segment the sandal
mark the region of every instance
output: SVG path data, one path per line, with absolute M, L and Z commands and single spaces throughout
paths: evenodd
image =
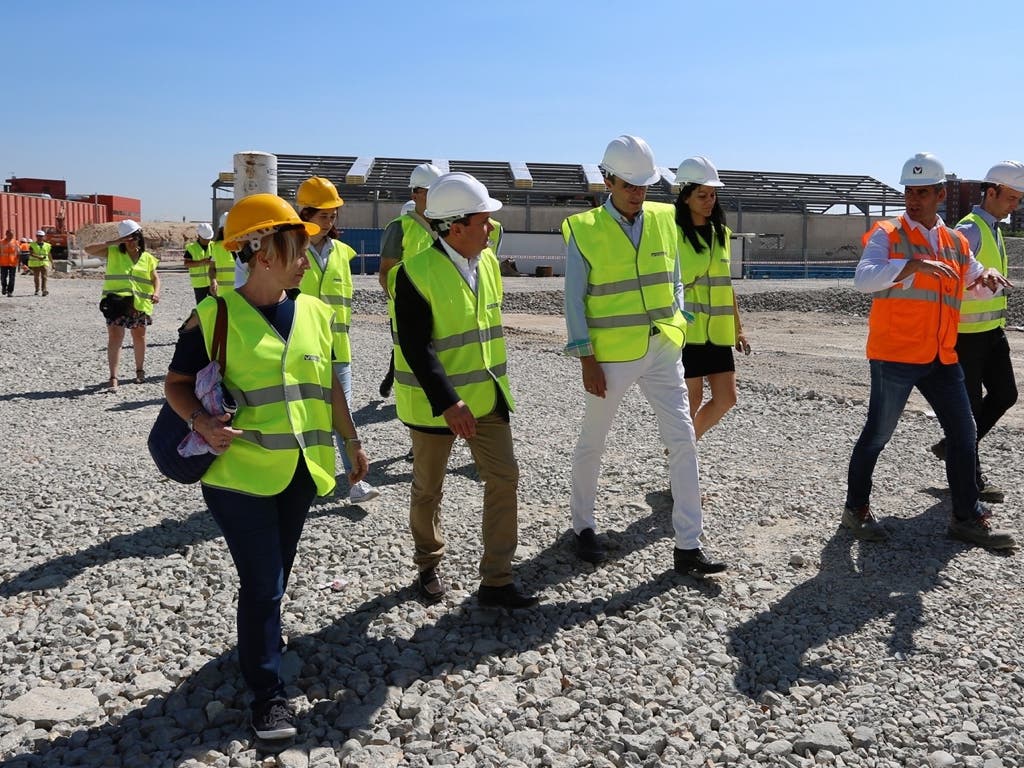
M 145 374 L 143 369 L 137 369 L 136 374 L 135 383 L 140 384 L 145 383 Z
M 118 379 L 115 377 L 110 377 L 108 384 L 108 389 L 113 390 L 117 389 L 118 385 Z

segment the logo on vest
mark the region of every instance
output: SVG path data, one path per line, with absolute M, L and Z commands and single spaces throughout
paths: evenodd
M 318 364 L 321 360 L 321 357 L 319 355 L 311 354 L 306 354 L 303 356 L 305 361 L 317 362 Z
M 651 253 L 651 257 L 664 257 L 668 254 L 667 253 L 666 251 L 656 251 Z
M 487 310 L 496 309 L 500 307 L 500 302 L 493 302 L 488 304 L 487 304 L 486 308 Z

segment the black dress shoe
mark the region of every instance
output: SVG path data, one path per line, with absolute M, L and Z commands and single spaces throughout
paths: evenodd
M 575 538 L 577 556 L 581 559 L 591 563 L 596 564 L 603 562 L 606 558 L 605 550 L 598 540 L 595 531 L 591 528 L 586 528 L 578 534 L 574 534 Z
M 480 585 L 478 592 L 478 602 L 481 606 L 514 609 L 527 608 L 535 606 L 540 602 L 536 596 L 521 594 L 512 583 L 502 586 L 490 586 Z
M 678 573 L 686 575 L 693 574 L 711 574 L 723 572 L 727 567 L 725 563 L 711 561 L 707 558 L 702 549 L 685 549 L 674 548 L 673 556 L 674 562 L 674 570 Z
M 387 375 L 382 381 L 379 386 L 379 393 L 382 398 L 386 398 L 390 396 L 393 384 L 393 375 Z
M 436 603 L 443 599 L 446 592 L 446 588 L 435 566 L 421 571 L 417 577 L 416 586 L 418 594 L 423 601 L 429 604 Z

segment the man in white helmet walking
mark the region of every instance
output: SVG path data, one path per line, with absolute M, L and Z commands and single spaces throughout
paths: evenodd
M 482 533 L 483 544 L 478 600 L 481 605 L 514 609 L 534 606 L 538 598 L 519 592 L 514 583 L 512 561 L 517 545 L 517 492 L 519 475 L 509 422 L 513 404 L 506 367 L 507 361 L 501 315 L 502 288 L 499 265 L 487 244 L 492 228 L 489 215 L 502 207 L 478 180 L 465 173 L 444 174 L 428 187 L 425 212 L 439 238 L 415 255 L 405 257 L 393 271 L 395 321 L 398 343 L 395 348 L 395 397 L 399 418 L 408 426 L 415 456 L 410 506 L 410 525 L 415 546 L 414 561 L 418 569 L 416 589 L 427 603 L 442 600 L 447 590 L 438 568 L 445 549 L 439 514 L 448 459 L 455 439 L 466 439 L 484 485 Z
M 976 477 L 976 430 L 956 350 L 957 330 L 965 289 L 991 292 L 1010 283 L 995 269 L 985 267 L 973 257 L 965 236 L 945 225 L 937 211 L 945 196 L 945 172 L 940 160 L 930 153 L 919 153 L 905 163 L 901 174 L 906 210 L 897 221 L 879 221 L 864 238 L 865 246 L 855 274 L 855 288 L 873 296 L 867 345 L 871 382 L 867 421 L 854 448 L 849 464 L 847 496 L 841 522 L 859 539 L 881 541 L 888 535 L 869 507 L 873 472 L 879 455 L 892 436 L 912 389 L 917 387 L 934 411 L 946 437 L 946 471 L 951 493 L 952 517 L 947 534 L 963 541 L 993 549 L 1011 548 L 1016 544 L 1011 533 L 991 528 L 988 509 L 979 499 Z
M 408 202 L 403 208 L 400 216 L 390 222 L 382 233 L 380 256 L 379 283 L 386 292 L 389 306 L 389 315 L 393 315 L 393 304 L 394 286 L 388 277 L 393 267 L 405 257 L 414 255 L 430 246 L 437 236 L 424 216 L 428 188 L 443 172 L 431 163 L 423 163 L 416 166 L 411 173 L 409 183 L 411 194 L 412 209 L 407 211 Z M 386 399 L 391 393 L 394 380 L 394 354 L 392 350 L 389 365 L 389 369 L 379 386 L 379 394 Z
M 1015 404 L 1018 395 L 1008 342 L 1004 330 L 1006 324 L 1007 296 L 1003 290 L 990 297 L 980 299 L 965 294 L 961 310 L 956 347 L 958 359 L 964 374 L 965 384 L 977 428 L 978 444 L 1008 409 Z M 983 200 L 961 219 L 956 228 L 965 236 L 976 259 L 983 265 L 1007 274 L 1008 260 L 1004 241 L 998 223 L 1019 207 L 1024 189 L 1024 164 L 1016 161 L 1002 161 L 990 169 L 980 187 Z M 981 468 L 979 451 L 976 471 L 981 501 L 997 503 L 1004 501 L 1005 492 L 988 481 Z M 931 449 L 942 460 L 946 454 L 946 440 L 942 440 Z
M 580 358 L 586 408 L 580 435 L 573 457 L 570 507 L 577 554 L 581 559 L 597 564 L 605 559 L 604 547 L 596 536 L 595 501 L 605 440 L 622 397 L 635 382 L 653 408 L 667 448 L 673 498 L 674 570 L 684 574 L 707 574 L 725 571 L 726 564 L 709 560 L 702 549 L 703 522 L 695 434 L 691 418 L 681 356 L 686 326 L 674 206 L 645 201 L 647 189 L 662 176 L 644 139 L 623 134 L 609 143 L 600 166 L 610 195 L 603 206 L 568 217 L 561 226 L 567 245 L 565 308 L 568 336 L 567 354 Z

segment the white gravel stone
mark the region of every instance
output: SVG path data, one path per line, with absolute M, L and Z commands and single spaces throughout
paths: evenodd
M 62 722 L 75 722 L 93 714 L 99 708 L 99 701 L 91 691 L 79 688 L 63 689 L 37 687 L 11 701 L 4 704 L 0 713 L 21 722 L 29 721 L 40 727 L 46 728 Z

